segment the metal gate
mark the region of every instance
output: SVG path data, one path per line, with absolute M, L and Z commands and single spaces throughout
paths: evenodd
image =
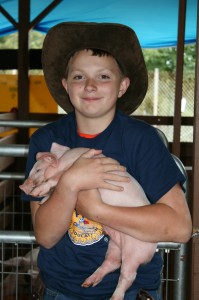
M 35 241 L 34 233 L 30 231 L 0 231 L 1 257 L 0 264 L 1 262 L 1 269 L 0 273 L 1 277 L 1 293 L 0 300 L 27 300 L 32 299 L 31 296 L 32 292 L 37 290 L 39 282 L 38 279 L 37 256 L 39 248 Z M 187 252 L 186 245 L 175 243 L 158 243 L 158 250 L 162 256 L 164 262 L 164 266 L 162 272 L 162 276 L 161 293 L 163 300 L 186 300 L 186 263 L 186 258 Z

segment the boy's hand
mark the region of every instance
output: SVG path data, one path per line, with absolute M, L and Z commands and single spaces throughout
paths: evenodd
M 64 173 L 60 179 L 67 188 L 76 192 L 83 190 L 99 188 L 109 189 L 111 190 L 120 191 L 124 189 L 120 185 L 116 185 L 106 181 L 124 182 L 128 182 L 129 180 L 128 176 L 124 173 L 127 169 L 125 167 L 120 165 L 117 161 L 111 158 L 105 157 L 94 157 L 102 152 L 99 150 L 95 150 L 91 149 L 79 157 L 68 170 Z M 112 172 L 122 172 L 115 174 Z

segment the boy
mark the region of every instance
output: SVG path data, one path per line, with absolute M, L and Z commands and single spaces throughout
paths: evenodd
M 140 45 L 133 30 L 125 26 L 116 24 L 78 23 L 60 23 L 48 32 L 43 47 L 43 66 L 44 74 L 49 90 L 56 101 L 68 114 L 59 120 L 43 127 L 32 135 L 26 172 L 27 176 L 35 161 L 36 152 L 49 151 L 53 141 L 71 147 L 87 147 L 92 149 L 75 162 L 69 170 L 62 175 L 54 192 L 45 204 L 39 205 L 38 198 L 24 197 L 30 201 L 35 236 L 41 246 L 38 262 L 45 288 L 44 299 L 82 299 L 103 300 L 110 299 L 118 281 L 119 270 L 107 275 L 96 287 L 84 288 L 80 286 L 84 281 L 103 261 L 107 248 L 109 236 L 101 235 L 100 223 L 106 225 L 142 240 L 154 242 L 166 241 L 187 242 L 191 234 L 191 219 L 183 191 L 181 187 L 185 179 L 153 127 L 128 116 L 138 107 L 143 100 L 147 89 L 147 73 Z M 134 208 L 108 206 L 102 202 L 97 189 L 102 187 L 120 191 L 119 181 L 128 180 L 121 176 L 116 176 L 110 172 L 116 170 L 123 171 L 125 166 L 128 172 L 138 180 L 152 205 Z M 132 286 L 126 293 L 124 300 L 134 299 L 141 288 L 146 289 L 155 300 L 160 299 L 158 292 L 162 262 L 157 252 L 150 263 L 140 267 L 135 281 Z M 95 221 L 97 240 L 89 232 L 89 224 Z M 101 150 L 107 158 L 88 159 Z M 84 222 L 84 229 L 78 230 L 82 221 Z M 110 184 L 106 180 L 115 180 L 115 184 Z

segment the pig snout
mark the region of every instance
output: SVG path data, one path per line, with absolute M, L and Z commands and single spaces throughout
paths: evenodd
M 27 178 L 23 184 L 19 186 L 20 189 L 27 194 L 30 194 L 34 188 L 35 185 L 34 184 L 32 179 L 31 178 Z

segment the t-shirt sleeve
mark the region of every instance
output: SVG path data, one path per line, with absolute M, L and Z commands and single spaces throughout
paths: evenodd
M 174 160 L 174 159 L 162 140 L 156 130 L 156 129 L 151 126 L 146 126 L 140 130 L 135 140 L 131 142 L 131 151 L 128 151 L 129 155 L 130 167 L 133 176 L 136 178 L 143 188 L 148 198 L 151 203 L 155 203 L 175 185 L 179 182 L 182 187 L 186 179 Z

